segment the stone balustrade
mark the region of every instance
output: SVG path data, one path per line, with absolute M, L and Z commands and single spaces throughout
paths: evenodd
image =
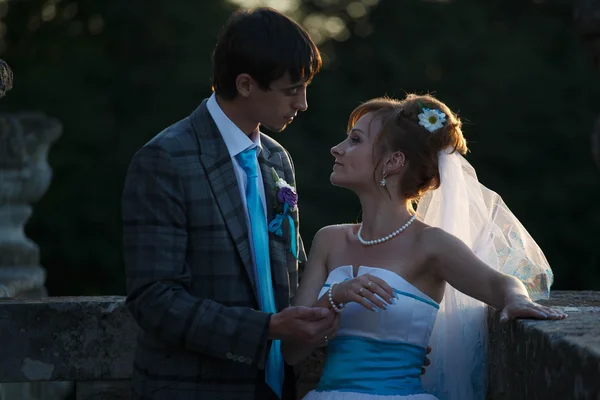
M 128 388 L 131 372 L 137 325 L 124 305 L 124 298 L 117 296 L 100 297 L 55 297 L 36 299 L 0 299 L 0 383 L 74 381 L 77 400 L 119 400 L 128 398 Z M 497 313 L 492 311 L 489 318 L 490 400 L 533 400 L 537 399 L 588 400 L 600 398 L 600 298 L 600 292 L 554 292 L 546 303 L 563 309 L 571 316 L 563 321 L 516 321 L 504 326 L 499 326 Z M 303 394 L 315 386 L 319 375 L 322 358 L 318 355 L 306 362 L 299 371 L 299 393 Z

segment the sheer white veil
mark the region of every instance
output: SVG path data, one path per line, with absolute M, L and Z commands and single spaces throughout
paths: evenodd
M 420 220 L 429 225 L 439 227 L 461 239 L 487 264 L 500 271 L 517 277 L 525 284 L 532 299 L 536 300 L 548 297 L 553 278 L 552 270 L 540 248 L 503 201 L 499 195 L 480 184 L 474 169 L 469 162 L 458 153 L 446 150 L 438 153 L 441 184 L 439 188 L 426 194 L 418 204 L 417 215 Z M 444 296 L 430 341 L 432 351 L 429 356 L 431 365 L 422 379 L 425 389 L 442 400 L 484 400 L 487 392 L 487 370 L 486 355 L 487 345 L 486 306 L 481 302 L 463 294 L 447 284 Z

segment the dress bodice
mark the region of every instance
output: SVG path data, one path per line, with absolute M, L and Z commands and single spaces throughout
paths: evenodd
M 421 368 L 424 363 L 427 345 L 434 326 L 439 306 L 435 301 L 394 272 L 380 268 L 360 266 L 358 272 L 359 276 L 367 273 L 385 280 L 397 293 L 396 303 L 379 312 L 373 312 L 356 303 L 347 304 L 341 315 L 340 327 L 335 338 L 329 343 L 322 377 L 317 390 L 322 391 L 334 390 L 383 395 L 407 395 L 424 393 L 420 380 Z M 342 266 L 331 271 L 319 297 L 324 296 L 332 284 L 353 278 L 353 266 Z

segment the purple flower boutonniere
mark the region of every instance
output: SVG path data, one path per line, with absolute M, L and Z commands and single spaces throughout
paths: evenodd
M 276 171 L 272 167 L 273 178 L 276 184 L 276 191 L 275 195 L 276 199 L 276 207 L 277 213 L 274 218 L 269 224 L 269 232 L 281 237 L 283 234 L 282 226 L 286 218 L 288 220 L 290 228 L 290 240 L 291 244 L 289 250 L 297 260 L 296 231 L 295 224 L 293 218 L 288 213 L 295 210 L 297 206 L 298 196 L 295 188 L 289 184 L 283 179 L 279 177 Z

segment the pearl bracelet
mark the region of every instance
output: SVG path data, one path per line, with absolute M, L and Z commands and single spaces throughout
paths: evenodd
M 333 294 L 332 296 L 334 286 L 338 283 L 336 282 L 331 285 L 328 291 L 328 294 L 329 302 L 333 309 L 338 313 L 342 312 L 344 305 L 345 304 L 341 303 L 338 305 L 335 304 L 333 300 Z

